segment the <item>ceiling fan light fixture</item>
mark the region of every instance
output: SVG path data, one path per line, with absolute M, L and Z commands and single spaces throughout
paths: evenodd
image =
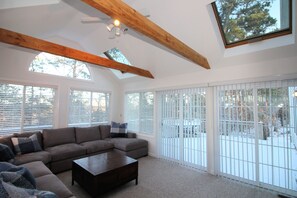
M 117 36 L 120 36 L 121 32 L 120 34 L 121 29 L 118 27 L 116 27 L 115 32 L 116 37 Z
M 113 23 L 114 26 L 119 27 L 121 23 L 120 22 L 118 19 L 115 19 Z
M 105 27 L 107 28 L 110 33 L 114 27 L 114 24 L 110 24 Z

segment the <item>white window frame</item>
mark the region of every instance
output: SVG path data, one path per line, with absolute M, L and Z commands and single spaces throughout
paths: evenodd
M 206 171 L 208 158 L 207 154 L 208 150 L 207 145 L 208 131 L 207 125 L 207 101 L 208 93 L 206 87 L 197 87 L 189 88 L 174 90 L 157 91 L 158 113 L 158 151 L 159 157 L 196 169 Z M 205 100 L 199 98 L 199 94 L 201 97 L 204 93 Z M 188 104 L 183 103 L 188 100 L 189 100 Z
M 68 118 L 67 123 L 68 127 L 75 127 L 73 126 L 80 127 L 93 126 L 103 124 L 108 124 L 110 123 L 111 105 L 111 92 L 105 91 L 91 90 L 74 88 L 70 88 L 68 96 Z M 89 92 L 90 94 L 90 107 L 89 112 L 90 116 L 88 122 L 84 123 L 70 123 L 71 103 L 71 93 L 72 91 L 85 92 Z M 95 93 L 104 94 L 108 97 L 107 112 L 106 111 L 107 117 L 106 115 L 107 119 L 106 121 L 93 122 L 92 119 L 92 107 L 93 107 L 91 103 L 92 103 L 93 95 Z
M 128 130 L 132 132 L 144 134 L 148 135 L 152 135 L 154 134 L 154 130 L 155 108 L 155 92 L 151 91 L 141 91 L 137 92 L 129 92 L 125 93 L 125 102 L 124 107 L 125 117 L 124 115 L 125 120 L 128 124 L 128 128 Z M 143 101 L 141 101 L 141 95 L 145 94 L 147 93 L 151 93 L 153 97 L 152 105 L 152 109 L 150 109 L 151 113 L 152 113 L 151 118 L 151 127 L 148 129 L 151 131 L 146 131 L 143 129 L 147 127 L 146 125 L 146 127 L 141 124 L 142 123 L 141 120 L 146 120 L 146 118 L 143 119 L 140 114 L 142 113 L 143 105 L 144 107 Z M 128 119 L 128 114 L 130 113 L 128 107 L 128 95 L 130 94 L 138 94 L 139 100 L 138 106 L 139 104 L 138 112 L 138 116 L 136 128 L 131 128 L 131 125 L 130 125 L 129 124 L 130 121 Z M 130 127 L 129 129 L 129 125 Z
M 215 127 L 216 131 L 216 141 L 218 142 L 216 150 L 216 171 L 219 175 L 223 176 L 248 183 L 261 187 L 263 187 L 287 194 L 292 195 L 297 191 L 288 188 L 292 186 L 289 180 L 293 177 L 292 173 L 297 174 L 296 170 L 290 165 L 292 158 L 288 157 L 289 150 L 293 148 L 287 146 L 286 148 L 276 145 L 276 147 L 280 147 L 282 149 L 287 149 L 285 158 L 286 158 L 287 167 L 278 166 L 278 163 L 266 164 L 263 162 L 264 157 L 267 158 L 267 154 L 263 156 L 263 149 L 259 151 L 259 148 L 265 146 L 264 142 L 260 142 L 263 137 L 261 131 L 262 128 L 258 126 L 258 97 L 261 95 L 258 95 L 258 91 L 262 89 L 266 89 L 270 90 L 276 88 L 288 88 L 295 87 L 294 90 L 297 89 L 296 83 L 296 79 L 294 80 L 277 80 L 258 82 L 246 82 L 241 85 L 241 83 L 237 84 L 231 84 L 221 85 L 215 86 L 215 95 L 217 96 L 217 100 L 214 105 L 216 108 L 216 115 L 217 115 Z M 220 150 L 222 145 L 226 145 L 226 141 L 221 145 L 220 139 L 219 128 L 219 120 L 220 122 L 219 113 L 219 90 L 246 90 L 248 89 L 252 90 L 253 96 L 253 111 L 254 115 L 253 119 L 253 123 L 255 130 L 255 144 L 253 149 L 249 150 L 248 154 L 252 153 L 254 161 L 248 163 L 254 163 L 255 165 L 253 175 L 249 178 L 245 178 L 237 176 L 238 170 L 233 176 L 233 173 L 227 173 L 224 171 L 220 171 L 221 163 L 220 159 L 221 157 Z M 270 166 L 268 167 L 283 169 L 291 174 L 284 175 L 286 188 L 282 186 L 277 186 L 281 184 L 277 181 L 273 180 L 275 173 L 270 171 L 268 176 L 273 179 L 272 180 L 264 181 L 263 176 L 263 172 L 268 170 L 262 168 L 265 166 Z M 296 112 L 296 97 L 295 102 L 291 100 L 289 105 L 291 112 L 294 107 Z M 286 126 L 287 129 L 297 129 L 293 122 L 291 117 L 290 126 Z M 238 137 L 235 136 L 232 140 L 230 137 L 231 146 L 237 145 L 237 143 L 232 144 L 233 139 L 236 141 Z M 268 150 L 273 150 L 274 147 L 273 144 L 269 147 L 267 146 Z M 269 105 L 268 107 L 270 112 L 273 107 L 275 106 Z M 227 151 L 234 156 L 234 150 Z M 234 168 L 237 168 L 232 166 L 232 167 L 228 169 L 234 172 Z M 277 153 L 272 157 L 277 158 L 279 153 Z M 229 164 L 235 164 L 231 159 Z M 266 140 L 272 142 L 273 138 Z M 249 166 L 245 165 L 244 166 L 240 166 L 241 168 L 245 166 L 246 168 Z M 269 98 L 271 101 L 271 94 Z M 273 181 L 273 184 L 269 183 Z M 249 144 L 250 142 L 244 143 Z M 226 89 L 224 88 L 226 85 Z
M 67 78 L 77 80 L 88 81 L 92 81 L 92 76 L 91 71 L 88 66 L 87 63 L 77 60 L 61 56 L 48 53 L 44 52 L 42 52 L 35 56 L 35 57 L 32 61 L 29 66 L 29 71 L 32 72 L 44 75 L 51 75 L 57 77 Z M 73 60 L 85 66 L 84 70 L 85 69 L 86 69 L 88 73 L 89 77 L 86 78 L 73 76 L 68 76 L 62 73 L 58 73 L 60 72 L 58 71 L 55 72 L 57 73 L 52 72 L 52 73 L 44 71 L 34 71 L 34 68 L 32 66 L 33 63 L 38 56 L 42 55 L 42 53 L 48 54 L 54 56 Z M 66 65 L 69 66 L 71 67 L 71 65 Z M 74 74 L 77 75 L 77 72 Z M 64 70 L 60 71 L 62 72 Z M 73 74 L 73 71 L 72 72 Z
M 22 97 L 20 119 L 20 126 L 13 129 L 8 130 L 2 129 L 3 130 L 2 134 L 0 131 L 0 136 L 3 135 L 7 135 L 12 134 L 15 132 L 23 132 L 36 131 L 41 130 L 47 128 L 54 128 L 55 126 L 56 113 L 57 105 L 57 96 L 58 90 L 57 92 L 57 87 L 53 86 L 38 84 L 34 84 L 18 82 L 13 82 L 4 80 L 3 82 L 1 79 L 0 83 L 3 84 L 9 85 L 22 86 Z M 53 108 L 52 119 L 52 124 L 48 125 L 30 126 L 23 126 L 25 125 L 24 121 L 25 113 L 24 107 L 25 109 L 26 95 L 26 89 L 27 87 L 31 87 L 44 88 L 53 89 L 54 92 L 53 97 L 53 105 L 52 110 Z

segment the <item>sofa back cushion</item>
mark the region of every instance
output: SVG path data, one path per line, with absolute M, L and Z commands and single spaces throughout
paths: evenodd
M 99 126 L 94 126 L 96 127 L 77 128 L 75 128 L 76 140 L 77 143 L 81 143 L 90 141 L 99 140 L 101 139 L 100 131 L 99 130 Z
M 102 140 L 103 139 L 110 138 L 111 136 L 110 132 L 111 128 L 111 125 L 100 125 L 99 127 Z
M 68 127 L 68 128 L 50 129 L 44 129 L 43 132 L 43 142 L 44 148 L 46 148 L 58 145 L 70 143 L 75 143 L 75 132 L 74 127 Z

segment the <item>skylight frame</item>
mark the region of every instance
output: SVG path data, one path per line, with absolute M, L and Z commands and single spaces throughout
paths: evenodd
M 108 59 L 118 62 L 128 65 L 132 65 L 128 59 L 126 57 L 119 49 L 115 47 L 116 48 L 113 48 L 109 50 L 104 52 L 104 54 Z M 117 51 L 117 53 L 120 57 L 121 55 L 121 57 L 123 61 L 122 61 L 118 59 L 117 59 L 110 54 L 110 51 L 113 50 Z M 125 72 L 121 71 L 123 74 L 127 72 Z
M 238 41 L 233 42 L 229 43 L 226 38 L 221 21 L 218 10 L 216 5 L 216 1 L 212 2 L 211 4 L 217 23 L 219 28 L 220 34 L 224 44 L 225 48 L 231 48 L 243 45 L 261 41 L 278 37 L 287 35 L 292 34 L 293 30 L 292 32 L 293 26 L 292 28 L 293 21 L 292 16 L 293 18 L 292 8 L 293 10 L 293 4 L 292 0 L 288 0 L 289 2 L 289 26 L 288 28 L 273 32 L 268 33 L 263 35 L 257 36 L 252 37 Z

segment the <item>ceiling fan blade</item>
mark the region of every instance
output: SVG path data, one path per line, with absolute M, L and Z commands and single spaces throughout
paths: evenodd
M 143 9 L 139 9 L 138 12 L 144 16 L 146 17 L 150 17 L 150 13 L 148 9 L 146 8 L 141 8 Z
M 110 18 L 103 19 L 98 17 L 83 17 L 82 19 L 81 17 L 81 22 L 84 23 L 103 23 L 110 19 Z

